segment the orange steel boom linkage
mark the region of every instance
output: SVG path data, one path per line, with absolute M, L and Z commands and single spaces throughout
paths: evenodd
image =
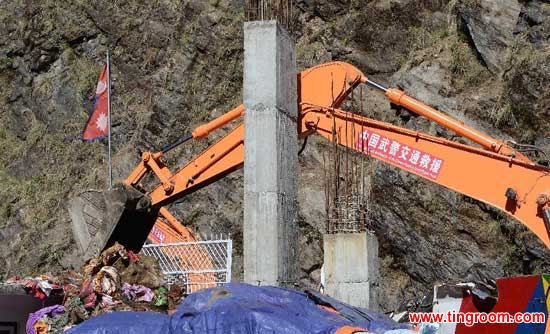
M 394 88 L 386 88 L 370 80 L 352 65 L 340 62 L 332 62 L 308 69 L 298 74 L 299 102 L 298 136 L 302 138 L 314 133 L 407 171 L 498 208 L 520 221 L 538 236 L 546 246 L 550 248 L 550 170 L 536 164 L 504 142 L 493 138 L 450 117 Z M 243 115 L 245 108 L 241 105 L 223 116 L 197 129 L 190 135 L 157 153 L 144 153 L 141 163 L 125 182 L 136 187 L 146 173 L 153 171 L 162 183 L 148 193 L 153 206 L 164 206 L 221 178 L 242 167 L 244 159 L 244 125 L 240 124 L 224 137 L 212 145 L 175 173 L 170 172 L 160 159 L 165 152 L 192 138 L 200 138 Z M 354 88 L 362 82 L 382 91 L 391 102 L 427 118 L 482 146 L 477 148 L 419 132 L 410 130 L 337 109 Z

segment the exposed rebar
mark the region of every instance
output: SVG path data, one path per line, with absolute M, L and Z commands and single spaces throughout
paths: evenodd
M 325 183 L 326 233 L 354 233 L 372 230 L 369 213 L 370 186 L 366 186 L 366 179 L 371 175 L 371 161 L 367 155 L 363 154 L 352 148 L 355 144 L 346 141 L 350 138 L 355 138 L 359 135 L 355 131 L 354 116 L 340 128 L 336 128 L 336 122 L 333 123 L 332 136 L 333 140 L 328 151 L 323 156 Z M 355 95 L 351 95 L 350 107 L 352 112 L 363 112 L 363 102 L 362 89 L 357 101 Z M 338 138 L 344 138 L 345 142 L 339 142 Z
M 290 24 L 292 13 L 292 0 L 245 0 L 245 9 L 246 19 L 249 21 L 254 21 L 275 20 L 285 28 L 290 29 Z

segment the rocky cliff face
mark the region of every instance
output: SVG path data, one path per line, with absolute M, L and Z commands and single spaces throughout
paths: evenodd
M 74 247 L 65 200 L 86 188 L 105 188 L 106 143 L 82 143 L 78 138 L 87 116 L 86 110 L 106 49 L 110 48 L 113 55 L 113 135 L 115 178 L 124 178 L 138 161 L 138 150 L 154 150 L 180 137 L 198 124 L 220 115 L 241 101 L 243 2 L 224 0 L 207 1 L 157 0 L 142 4 L 131 1 L 66 2 L 13 0 L 0 3 L 0 112 L 0 255 L 0 275 L 54 271 L 70 265 Z M 544 1 L 490 0 L 411 0 L 339 1 L 306 0 L 295 2 L 292 32 L 297 41 L 299 69 L 332 60 L 347 60 L 386 85 L 401 85 L 411 94 L 492 135 L 534 145 L 550 151 L 550 93 L 547 88 L 550 77 L 550 4 Z M 473 280 L 487 281 L 500 276 L 549 272 L 550 254 L 530 232 L 498 211 L 476 201 L 437 186 L 392 167 L 373 161 L 370 170 L 369 221 L 380 241 L 383 310 L 391 310 L 429 291 L 434 283 Z M 201 234 L 221 233 L 234 237 L 236 280 L 241 273 L 242 173 L 238 172 L 171 206 L 171 211 Z M 302 168 L 300 178 L 301 284 L 317 285 L 322 258 L 322 234 L 324 227 L 324 194 L 322 158 L 328 143 L 313 138 L 300 158 Z M 369 91 L 364 112 L 378 119 L 448 137 L 452 134 L 418 117 L 402 111 L 396 113 L 382 97 Z M 210 139 L 183 146 L 168 156 L 168 163 L 175 169 L 220 136 L 215 133 Z M 533 155 L 532 159 L 548 163 L 544 155 Z

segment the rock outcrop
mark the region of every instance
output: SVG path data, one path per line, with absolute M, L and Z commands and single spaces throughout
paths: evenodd
M 494 73 L 500 73 L 505 67 L 509 51 L 514 41 L 514 33 L 521 9 L 520 3 L 516 0 L 505 0 L 501 1 L 483 0 L 477 1 L 464 1 L 459 7 L 459 15 L 461 22 L 468 33 L 477 51 L 488 68 Z

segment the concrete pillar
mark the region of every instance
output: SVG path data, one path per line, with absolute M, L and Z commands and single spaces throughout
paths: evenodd
M 324 234 L 324 259 L 323 270 L 325 293 L 332 297 L 352 305 L 372 309 L 378 309 L 377 293 L 379 284 L 379 273 L 378 242 L 376 236 L 369 233 L 343 233 L 341 234 Z
M 297 100 L 295 46 L 288 34 L 274 21 L 258 21 L 244 23 L 244 72 L 245 140 L 244 183 L 244 230 L 243 234 L 244 262 L 244 279 L 246 283 L 266 285 L 286 285 L 296 280 L 297 266 L 297 180 L 298 174 L 297 151 Z

